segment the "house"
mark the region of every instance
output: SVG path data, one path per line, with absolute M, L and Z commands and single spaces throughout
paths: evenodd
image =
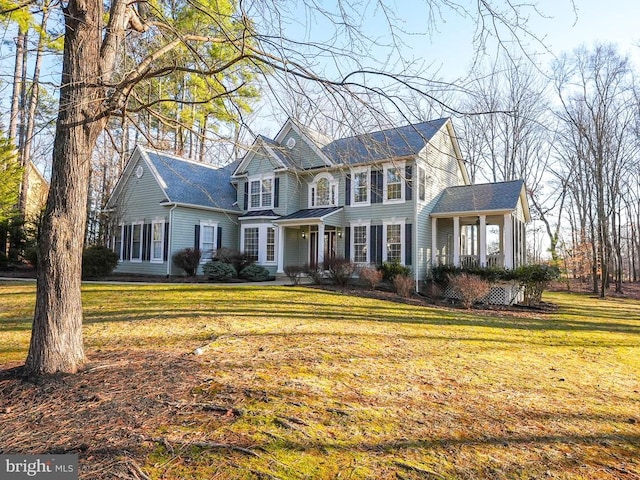
M 260 135 L 243 158 L 220 169 L 137 146 L 108 204 L 114 229 L 111 245 L 120 256 L 117 272 L 174 275 L 182 274 L 172 265 L 171 254 L 186 247 L 198 247 L 207 261 L 220 246 L 242 250 L 275 274 L 282 274 L 286 265 L 322 265 L 325 257 L 343 256 L 362 266 L 394 261 L 409 266 L 418 282 L 426 278 L 431 266 L 442 263 L 461 265 L 500 265 L 510 269 L 525 262 L 525 225 L 529 220 L 528 202 L 522 180 L 471 186 L 451 120 L 446 118 L 351 137 L 332 140 L 289 118 L 273 140 Z M 488 242 L 488 232 L 492 232 L 497 241 Z

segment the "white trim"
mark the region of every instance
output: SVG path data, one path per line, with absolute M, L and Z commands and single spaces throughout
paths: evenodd
M 405 262 L 406 241 L 405 237 L 406 229 L 405 227 L 406 223 L 406 219 L 396 219 L 392 218 L 391 220 L 383 221 L 383 241 L 382 262 L 388 262 L 388 251 L 387 244 L 388 246 L 387 235 L 387 227 L 393 225 L 400 225 L 400 259 L 399 263 L 404 266 Z
M 350 169 L 351 177 L 351 182 L 350 193 L 351 197 L 350 206 L 358 207 L 371 205 L 371 166 L 361 166 L 359 167 L 354 167 Z M 356 202 L 355 187 L 355 175 L 364 172 L 365 174 L 367 184 L 366 191 L 366 201 Z
M 166 201 L 168 202 L 161 201 L 163 202 L 159 202 L 159 205 L 162 206 L 183 207 L 216 212 L 225 213 L 237 214 L 241 213 L 240 210 L 236 210 L 220 208 L 216 207 L 210 207 L 199 205 L 177 202 Z
M 355 263 L 362 264 L 370 264 L 370 244 L 371 226 L 370 221 L 357 221 L 355 222 L 350 222 L 351 231 L 350 234 L 350 260 Z M 355 227 L 365 227 L 366 229 L 365 247 L 366 257 L 364 262 L 356 262 L 355 257 Z
M 273 209 L 275 192 L 275 176 L 272 172 L 268 174 L 263 174 L 253 175 L 247 178 L 248 186 L 248 200 L 247 211 L 253 211 L 267 209 Z M 263 202 L 262 182 L 266 180 L 271 180 L 271 188 L 270 193 L 271 197 L 271 201 L 269 205 L 264 205 Z M 254 182 L 259 182 L 259 205 L 255 207 L 252 204 L 252 191 L 251 187 Z
M 327 208 L 337 206 L 339 202 L 339 182 L 330 173 L 324 172 L 315 176 L 312 182 L 308 183 L 308 208 Z M 324 179 L 328 181 L 329 185 L 329 204 L 325 205 L 319 205 L 316 200 L 317 194 L 317 186 L 319 181 Z
M 279 229 L 277 225 L 264 223 L 255 223 L 251 224 L 242 225 L 240 235 L 240 250 L 244 253 L 245 239 L 245 230 L 252 228 L 258 228 L 258 258 L 255 264 L 269 266 L 273 265 L 277 266 L 280 252 L 281 250 L 279 246 L 280 239 L 279 236 Z M 273 261 L 267 261 L 267 228 L 274 228 L 274 253 L 275 257 Z
M 388 204 L 401 203 L 405 201 L 405 195 L 406 169 L 406 161 L 395 161 L 390 163 L 385 163 L 383 167 L 383 204 Z M 400 186 L 400 198 L 396 199 L 388 199 L 388 170 L 395 169 L 399 170 Z
M 165 218 L 155 218 L 151 224 L 150 252 L 149 259 L 150 263 L 157 263 L 159 264 L 164 263 L 164 232 Z M 154 229 L 156 225 L 160 225 L 160 254 L 159 258 L 154 256 L 155 249 L 154 248 Z
M 132 221 L 131 224 L 132 226 L 130 242 L 130 246 L 131 258 L 128 260 L 132 263 L 142 263 L 143 253 L 144 249 L 143 238 L 144 225 L 144 221 Z M 133 248 L 134 232 L 136 224 L 140 226 L 139 251 L 138 250 L 139 257 L 134 259 L 134 250 Z
M 199 242 L 198 247 L 202 255 L 200 263 L 205 263 L 212 259 L 214 255 L 216 249 L 217 243 L 218 228 L 218 223 L 211 220 L 200 220 L 200 227 Z M 204 236 L 203 233 L 205 227 L 209 227 L 213 228 L 212 243 L 211 254 L 208 258 L 204 256 L 205 250 L 203 246 L 203 240 Z

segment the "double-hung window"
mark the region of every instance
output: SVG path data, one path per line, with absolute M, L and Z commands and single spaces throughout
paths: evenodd
M 254 224 L 242 226 L 241 241 L 242 250 L 244 254 L 255 262 L 261 265 L 275 263 L 277 259 L 277 247 L 278 237 L 276 229 L 273 225 L 265 224 Z
M 201 254 L 201 262 L 205 262 L 213 258 L 216 246 L 216 234 L 217 224 L 208 222 L 200 222 L 200 244 L 199 246 Z
M 142 232 L 143 228 L 143 222 L 132 222 L 131 247 L 131 262 L 142 262 L 143 234 Z
M 164 220 L 160 221 L 152 221 L 151 240 L 151 256 L 150 261 L 153 263 L 163 263 L 164 245 Z
M 403 264 L 404 244 L 404 223 L 385 223 L 383 232 L 385 249 L 384 248 L 383 260 L 389 262 Z
M 252 179 L 250 181 L 250 185 L 249 189 L 250 195 L 250 209 L 273 208 L 273 177 L 266 177 L 268 178 Z
M 418 167 L 418 192 L 419 200 L 424 201 L 426 200 L 426 172 L 424 168 L 420 167 Z
M 250 227 L 244 229 L 244 240 L 243 251 L 252 261 L 258 262 L 259 258 L 259 227 Z
M 353 263 L 368 263 L 368 233 L 369 225 L 355 225 L 353 228 L 353 245 L 352 249 L 353 253 Z
M 384 171 L 384 183 L 385 195 L 384 197 L 385 201 L 401 201 L 403 198 L 403 179 L 404 165 L 396 165 L 394 164 L 385 166 Z
M 367 167 L 362 169 L 353 170 L 352 175 L 353 204 L 369 204 L 370 198 L 369 199 L 370 185 L 370 171 Z

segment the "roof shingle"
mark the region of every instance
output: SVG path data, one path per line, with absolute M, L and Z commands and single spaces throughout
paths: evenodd
M 519 197 L 525 182 L 521 180 L 475 185 L 448 187 L 444 190 L 433 209 L 432 214 L 502 210 L 506 211 L 513 210 L 517 207 Z

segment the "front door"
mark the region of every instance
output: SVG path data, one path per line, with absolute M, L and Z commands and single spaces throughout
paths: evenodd
M 324 246 L 323 251 L 324 255 L 323 258 L 328 259 L 335 258 L 337 245 L 336 240 L 336 230 L 325 230 L 324 235 Z M 310 231 L 310 254 L 309 263 L 312 268 L 316 268 L 320 266 L 318 262 L 319 245 L 318 244 L 318 231 Z

